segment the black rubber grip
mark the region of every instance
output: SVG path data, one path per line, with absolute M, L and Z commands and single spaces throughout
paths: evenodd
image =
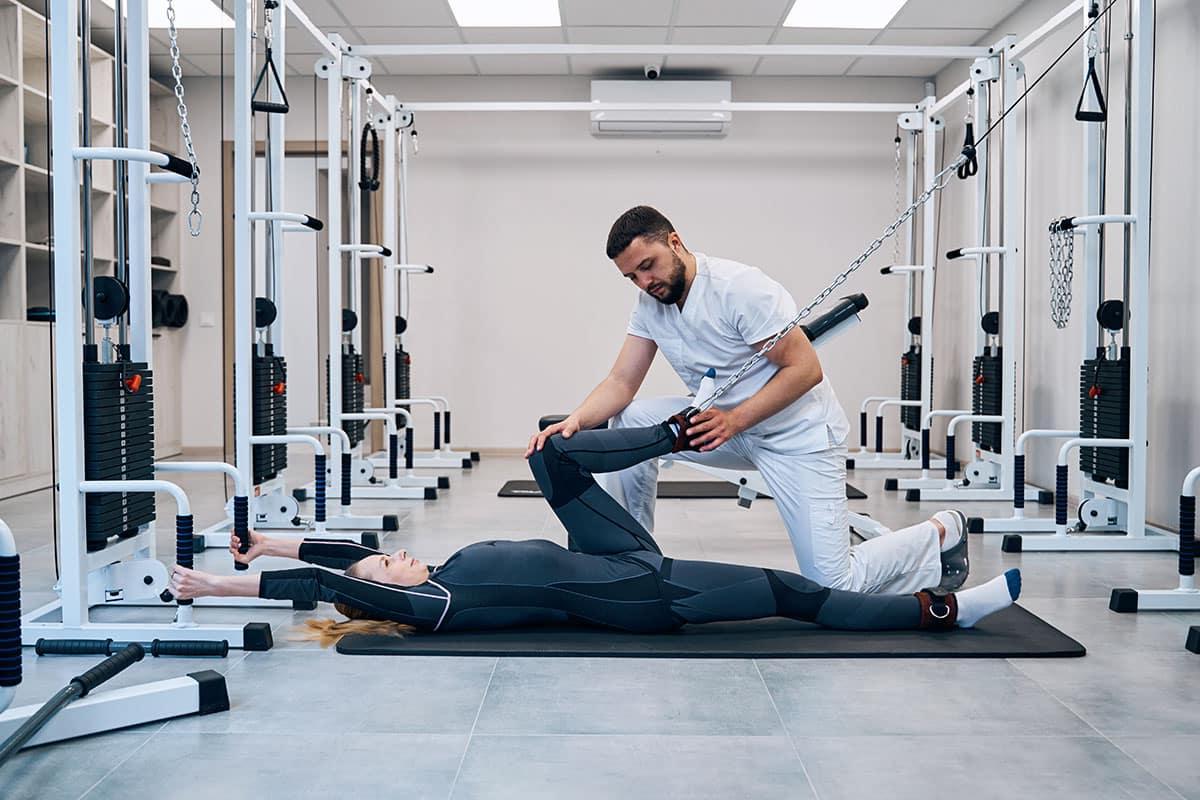
M 433 449 L 436 451 L 441 449 L 441 414 L 435 411 L 433 415 Z
M 323 221 L 310 215 L 305 215 L 305 220 L 302 224 L 306 227 L 316 231 L 321 231 L 324 227 Z
M 883 451 L 883 445 L 884 423 L 883 417 L 877 414 L 875 418 L 875 452 L 879 453 Z
M 194 564 L 193 549 L 193 541 L 194 523 L 192 514 L 176 515 L 176 563 L 189 569 L 193 568 Z M 193 601 L 189 599 L 176 599 L 177 605 L 192 605 Z
M 1014 454 L 1013 467 L 1014 488 L 1013 493 L 1013 508 L 1024 508 L 1025 461 L 1025 454 Z
M 864 411 L 860 411 L 860 446 L 865 449 L 868 443 L 868 412 Z
M 250 539 L 248 525 L 248 498 L 243 496 L 234 496 L 233 501 L 233 510 L 234 514 L 233 531 L 238 540 L 238 552 L 244 554 L 250 550 Z M 234 570 L 243 571 L 248 569 L 248 564 L 234 560 Z
M 928 471 L 931 467 L 931 431 L 928 427 L 922 429 L 921 434 L 921 466 L 923 470 Z
M 448 447 L 451 443 L 451 413 L 448 409 L 443 412 L 444 421 L 443 430 L 443 434 L 444 442 Z
M 380 246 L 380 254 L 385 257 L 391 257 L 392 253 L 391 249 L 385 246 Z
M 892 274 L 892 266 L 887 266 L 880 269 L 880 275 L 888 275 Z
M 1055 510 L 1055 519 L 1056 525 L 1067 525 L 1068 486 L 1069 467 L 1065 465 L 1056 465 Z
M 412 470 L 414 467 L 414 429 L 410 426 L 405 428 L 405 464 L 406 470 Z
M 1062 232 L 1073 230 L 1075 227 L 1074 217 L 1065 217 L 1058 221 L 1057 225 L 1055 226 L 1057 231 Z
M 20 567 L 19 556 L 14 554 L 10 556 L 0 556 L 0 686 L 9 687 L 19 685 L 22 679 L 20 579 Z
M 188 640 L 172 641 L 155 639 L 151 644 L 150 653 L 156 657 L 170 656 L 191 657 L 227 657 L 229 650 L 229 643 L 225 640 L 206 641 L 202 640 Z
M 431 265 L 426 265 L 425 268 L 425 272 L 426 274 L 430 274 L 434 273 L 434 267 Z
M 59 640 L 39 638 L 35 645 L 35 651 L 38 656 L 53 655 L 112 655 L 112 639 L 63 639 Z
M 945 477 L 950 480 L 954 479 L 956 471 L 957 462 L 955 450 L 956 441 L 956 436 L 948 433 L 945 438 L 945 456 L 946 460 L 945 469 Z
M 162 153 L 168 160 L 166 165 L 161 168 L 189 179 L 193 176 L 193 169 L 191 163 L 186 160 L 170 154 Z
M 1190 576 L 1195 574 L 1195 532 L 1196 500 L 1195 496 L 1180 496 L 1179 542 L 1179 575 L 1184 576 Z
M 251 104 L 252 112 L 272 114 L 287 114 L 290 110 L 290 106 L 285 103 L 271 101 L 253 100 Z
M 946 252 L 945 257 L 949 260 L 954 260 L 962 257 L 963 253 L 961 248 L 957 248 Z
M 143 659 L 145 655 L 143 647 L 137 643 L 130 643 L 121 650 L 80 675 L 74 678 L 69 682 L 81 686 L 80 697 L 86 696 L 89 692 L 121 672 L 133 664 Z
M 327 477 L 326 456 L 322 453 L 314 455 L 314 522 L 326 522 L 326 505 Z
M 340 487 L 341 495 L 341 506 L 350 506 L 351 502 L 352 457 L 349 452 L 341 454 L 341 483 Z
M 399 436 L 393 433 L 389 435 L 389 479 L 395 481 L 398 477 L 399 447 Z

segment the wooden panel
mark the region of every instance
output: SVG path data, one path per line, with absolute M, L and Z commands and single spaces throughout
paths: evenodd
M 22 329 L 25 323 L 9 321 L 0 321 L 0 480 L 23 476 L 27 471 L 27 456 L 26 382 L 20 373 L 25 362 Z
M 26 389 L 26 469 L 32 475 L 49 475 L 53 467 L 53 446 L 52 427 L 54 423 L 51 390 L 52 353 L 50 324 L 46 323 L 25 323 L 23 332 L 24 344 L 24 358 L 22 379 Z
M 180 376 L 181 331 L 160 328 L 153 341 L 153 363 L 155 394 L 155 441 L 157 459 L 181 453 L 181 420 L 180 401 L 182 389 Z

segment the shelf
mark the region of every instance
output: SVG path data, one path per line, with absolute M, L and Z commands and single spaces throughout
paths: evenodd
M 176 274 L 179 272 L 178 268 L 174 266 L 168 267 L 152 264 L 150 266 L 152 272 L 158 272 L 163 273 Z

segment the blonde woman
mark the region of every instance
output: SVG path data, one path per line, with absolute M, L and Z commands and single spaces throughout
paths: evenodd
M 351 631 L 435 633 L 557 623 L 574 623 L 649 634 L 673 631 L 686 624 L 755 619 L 778 616 L 849 630 L 946 629 L 969 626 L 1015 602 L 1020 590 L 1020 571 L 1013 569 L 980 586 L 948 595 L 931 590 L 901 595 L 866 594 L 825 588 L 795 573 L 758 567 L 665 557 L 651 535 L 593 480 L 592 473 L 619 470 L 672 451 L 682 435 L 679 418 L 655 426 L 578 432 L 568 440 L 554 435 L 528 461 L 544 495 L 568 532 L 568 549 L 546 540 L 484 541 L 464 547 L 439 566 L 429 566 L 402 550 L 389 554 L 343 541 L 274 539 L 254 533 L 250 550 L 243 555 L 231 546 L 235 559 L 247 563 L 262 555 L 296 558 L 319 566 L 222 577 L 177 566 L 172 570 L 172 590 L 181 599 L 203 596 L 253 596 L 286 600 L 331 602 L 353 622 L 315 622 L 326 644 Z

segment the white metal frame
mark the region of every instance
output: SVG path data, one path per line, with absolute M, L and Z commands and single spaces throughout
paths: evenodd
M 1103 224 L 1130 225 L 1132 233 L 1128 306 L 1133 312 L 1126 318 L 1130 342 L 1130 405 L 1128 440 L 1080 439 L 1077 431 L 1037 432 L 1039 438 L 1067 438 L 1058 453 L 1058 467 L 1066 467 L 1068 452 L 1076 446 L 1101 444 L 1129 448 L 1129 490 L 1096 481 L 1076 468 L 1082 493 L 1076 516 L 1088 516 L 1087 533 L 1071 531 L 1065 521 L 1066 500 L 1056 496 L 1056 517 L 1050 520 L 1026 518 L 1014 501 L 1014 514 L 1007 518 L 989 518 L 971 521 L 975 531 L 1009 533 L 1002 546 L 1008 552 L 1071 551 L 1177 551 L 1179 539 L 1169 532 L 1146 524 L 1146 472 L 1148 424 L 1148 383 L 1149 289 L 1153 76 L 1153 1 L 1132 0 L 1132 58 L 1127 68 L 1133 70 L 1130 100 L 1132 105 L 1131 160 L 1132 215 L 1100 215 L 1099 155 L 1102 144 L 1098 124 L 1082 122 L 1083 190 L 1085 213 L 1075 217 L 1084 238 L 1084 296 L 1089 304 L 1100 295 L 1099 226 Z M 1101 335 L 1094 313 L 1083 314 L 1081 359 L 1092 359 Z M 1069 20 L 1066 9 L 1054 19 Z M 1042 536 L 1022 536 L 1020 533 L 1050 533 Z M 1086 13 L 1086 2 L 1073 11 Z M 1085 52 L 1082 75 L 1088 74 Z
M 175 622 L 100 623 L 89 620 L 96 599 L 118 601 L 150 598 L 167 586 L 166 568 L 156 558 L 154 524 L 144 526 L 136 535 L 91 554 L 86 549 L 85 493 L 93 491 L 143 491 L 172 493 L 181 515 L 189 513 L 186 494 L 174 484 L 161 480 L 109 482 L 86 481 L 84 466 L 82 357 L 78 337 L 64 334 L 55 339 L 57 454 L 59 491 L 59 599 L 25 615 L 22 626 L 23 643 L 32 644 L 37 638 L 60 639 L 95 638 L 128 641 L 199 639 L 227 640 L 231 647 L 242 648 L 252 625 L 198 625 L 193 621 L 191 605 L 177 606 Z M 78 331 L 94 322 L 82 318 L 79 299 L 83 291 L 78 255 L 80 251 L 79 160 L 93 158 L 111 158 L 129 161 L 130 353 L 133 359 L 152 365 L 149 256 L 150 226 L 148 178 L 149 164 L 166 164 L 167 156 L 149 150 L 149 54 L 146 0 L 128 1 L 128 54 L 129 148 L 79 148 L 76 112 L 79 96 L 78 0 L 52 0 L 50 46 L 56 57 L 51 62 L 52 126 L 53 217 L 57 244 L 54 250 L 55 300 L 61 331 Z
M 1171 589 L 1144 589 L 1118 588 L 1113 590 L 1110 602 L 1110 609 L 1121 612 L 1132 611 L 1200 611 L 1200 590 L 1197 586 L 1195 577 L 1194 556 L 1186 557 L 1181 546 L 1178 586 Z M 1181 487 L 1180 518 L 1181 532 L 1186 524 L 1184 517 L 1188 512 L 1184 507 L 1190 502 L 1192 548 L 1194 552 L 1195 512 L 1196 486 L 1200 478 L 1200 467 L 1192 469 L 1186 476 Z

